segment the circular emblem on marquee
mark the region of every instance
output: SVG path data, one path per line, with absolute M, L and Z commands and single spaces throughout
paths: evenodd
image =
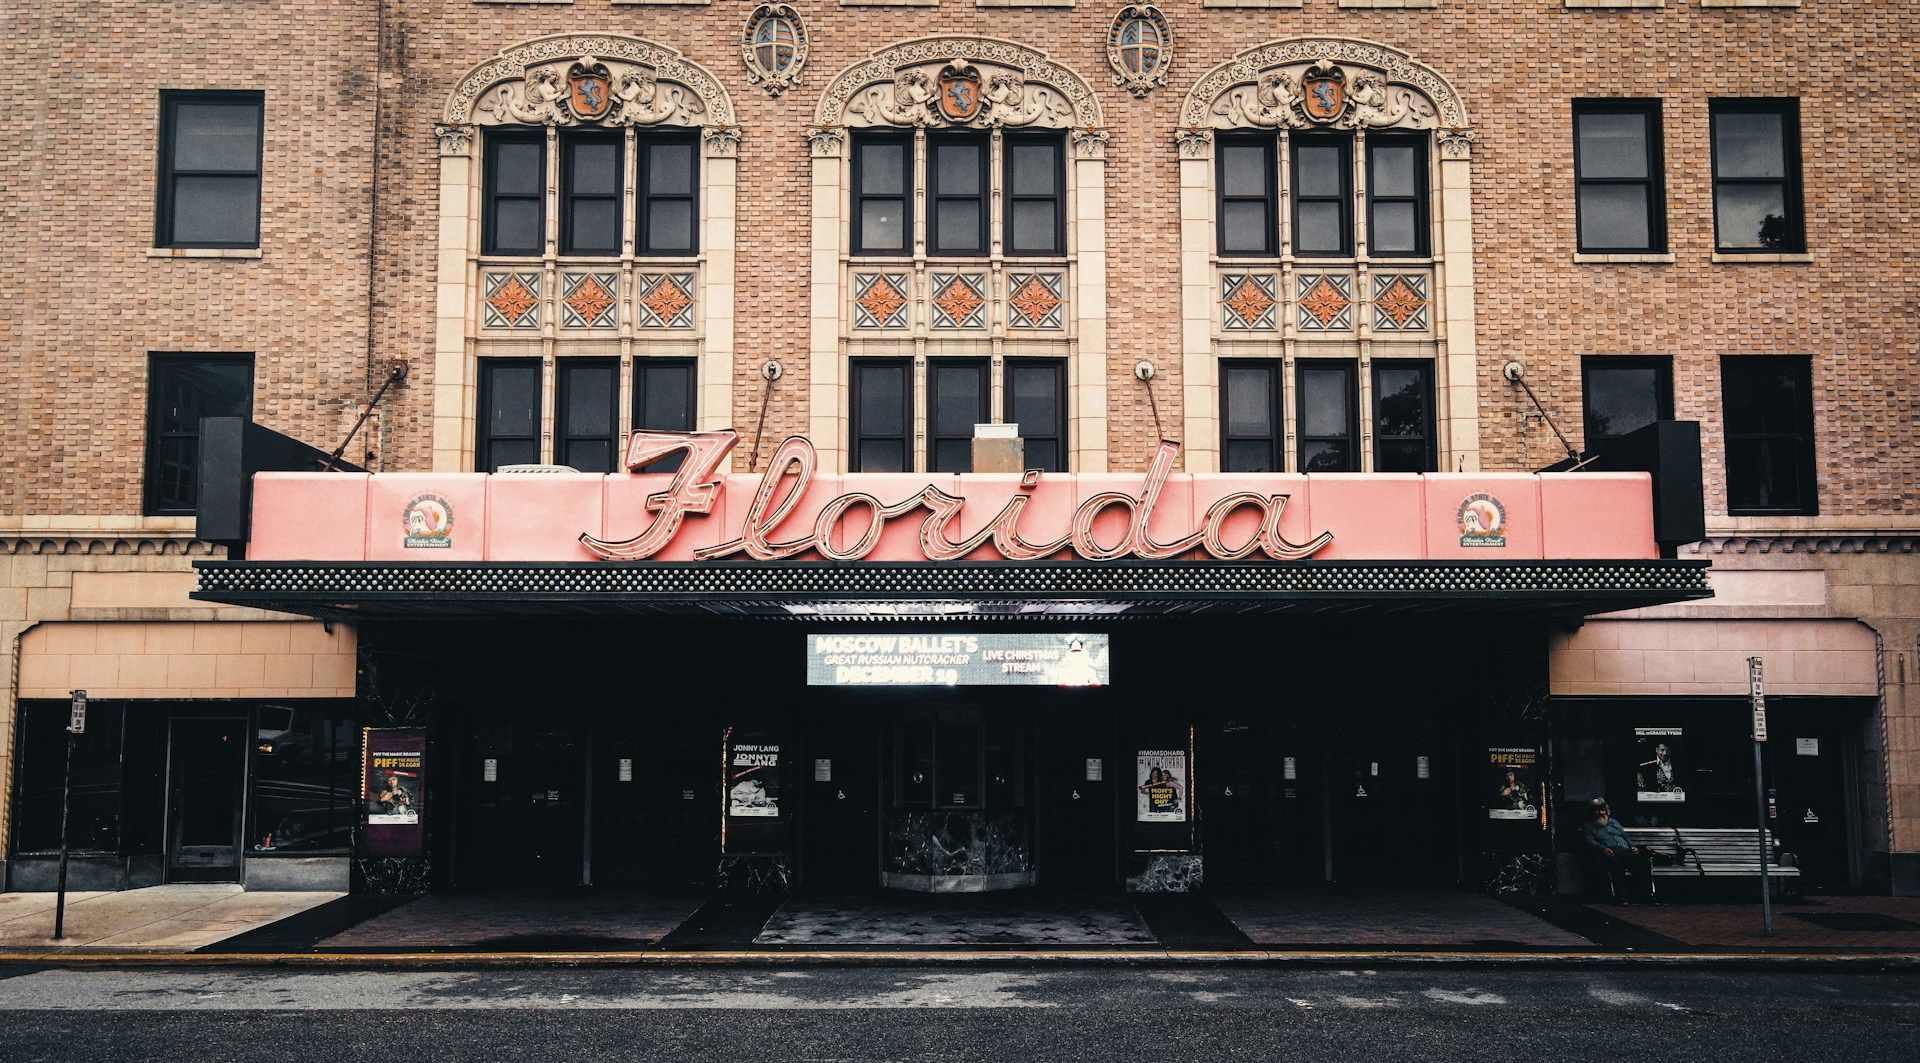
M 770 2 L 761 4 L 749 14 L 741 39 L 742 57 L 748 72 L 748 80 L 776 96 L 795 85 L 806 60 L 808 48 L 807 31 L 798 11 L 791 4 Z
M 405 534 L 403 546 L 410 549 L 451 548 L 454 513 L 452 504 L 441 495 L 425 493 L 410 499 L 403 510 L 401 520 Z
M 1461 547 L 1504 547 L 1507 543 L 1504 535 L 1506 519 L 1505 509 L 1495 496 L 1484 492 L 1476 492 L 1463 499 L 1456 513 L 1456 521 L 1461 534 L 1460 543 Z
M 1107 52 L 1109 63 L 1114 72 L 1114 83 L 1125 87 L 1133 96 L 1144 96 L 1154 87 L 1164 85 L 1172 56 L 1172 36 L 1163 13 L 1153 4 L 1134 4 L 1122 8 L 1114 17 L 1107 37 Z

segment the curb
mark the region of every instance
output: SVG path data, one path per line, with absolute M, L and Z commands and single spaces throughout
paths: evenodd
M 1528 966 L 1772 968 L 1804 967 L 1897 970 L 1920 969 L 1920 953 L 1740 952 L 1684 952 L 1632 953 L 1589 951 L 1524 953 L 1489 951 L 1375 952 L 1308 950 L 1124 950 L 1100 951 L 1040 949 L 1013 951 L 932 952 L 911 950 L 766 952 L 757 950 L 576 952 L 243 953 L 23 951 L 0 952 L 0 963 L 64 968 L 277 967 L 392 970 L 397 967 L 423 969 L 614 966 L 988 966 L 1018 964 L 1066 966 L 1177 966 L 1218 964 L 1333 967 L 1487 965 Z

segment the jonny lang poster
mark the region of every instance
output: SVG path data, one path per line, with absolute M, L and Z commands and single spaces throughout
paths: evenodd
M 1185 751 L 1143 750 L 1136 754 L 1136 818 L 1138 822 L 1185 822 L 1188 817 L 1187 755 Z
M 779 768 L 780 748 L 778 744 L 741 743 L 732 745 L 729 754 L 728 788 L 728 815 L 735 817 L 773 818 L 779 816 Z

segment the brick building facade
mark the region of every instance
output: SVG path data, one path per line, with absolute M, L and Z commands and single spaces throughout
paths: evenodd
M 641 359 L 690 358 L 698 367 L 697 425 L 747 434 L 735 470 L 752 469 L 783 436 L 813 435 L 830 469 L 849 469 L 848 357 L 989 358 L 998 396 L 1005 363 L 1040 349 L 1066 362 L 1069 469 L 1141 471 L 1162 437 L 1182 440 L 1191 469 L 1221 469 L 1219 359 L 1283 360 L 1286 397 L 1273 445 L 1289 471 L 1299 466 L 1292 372 L 1305 359 L 1359 359 L 1359 407 L 1371 409 L 1368 358 L 1433 363 L 1432 470 L 1532 471 L 1564 456 L 1550 423 L 1501 369 L 1516 360 L 1553 422 L 1583 448 L 1583 357 L 1670 357 L 1671 417 L 1702 424 L 1709 539 L 1719 599 L 1594 622 L 1555 637 L 1553 693 L 1571 698 L 1725 696 L 1745 691 L 1744 656 L 1765 653 L 1780 694 L 1861 699 L 1854 883 L 1920 891 L 1920 561 L 1920 454 L 1910 393 L 1920 385 L 1920 350 L 1890 321 L 1911 302 L 1916 211 L 1903 82 L 1920 16 L 1900 3 L 1532 0 L 1519 6 L 1344 0 L 1167 0 L 1160 82 L 1132 91 L 1108 44 L 1115 11 L 1069 0 L 856 0 L 796 4 L 803 60 L 791 87 L 757 85 L 741 43 L 756 3 L 661 4 L 647 0 L 98 4 L 53 0 L 6 13 L 4 57 L 37 107 L 0 137 L 13 243 L 0 341 L 13 357 L 0 468 L 0 644 L 12 677 L 0 709 L 0 782 L 9 777 L 14 705 L 83 687 L 102 698 L 348 697 L 336 634 L 319 635 L 301 664 L 278 636 L 259 636 L 260 666 L 297 669 L 286 682 L 237 664 L 211 682 L 101 648 L 94 627 L 281 623 L 283 617 L 186 601 L 193 519 L 151 514 L 140 473 L 155 352 L 250 353 L 253 419 L 326 450 L 343 437 L 396 360 L 408 368 L 346 457 L 377 470 L 472 470 L 484 359 L 538 359 L 537 460 L 554 460 L 556 364 L 587 356 L 619 358 L 618 395 L 629 398 Z M 1013 71 L 1065 101 L 1054 127 L 1065 137 L 1064 251 L 1027 265 L 1061 323 L 1022 331 L 1013 305 L 1023 264 L 998 246 L 943 272 L 939 255 L 905 253 L 865 272 L 843 242 L 854 130 L 823 94 L 845 88 L 849 107 L 885 81 L 852 76 L 874 59 L 939 79 L 949 58 Z M 506 106 L 539 107 L 535 64 L 611 60 L 610 90 L 635 66 L 661 78 L 623 102 L 634 113 L 680 90 L 703 97 L 659 123 L 697 128 L 700 248 L 653 271 L 641 254 L 604 256 L 616 308 L 600 330 L 564 300 L 595 268 L 548 248 L 520 262 L 482 253 L 485 141 Z M 1216 254 L 1215 145 L 1240 130 L 1311 127 L 1310 119 L 1208 118 L 1269 69 L 1296 80 L 1316 54 L 1344 65 L 1350 96 L 1378 71 L 1389 96 L 1416 82 L 1432 114 L 1377 122 L 1431 137 L 1425 215 L 1433 239 L 1411 268 L 1348 253 L 1332 327 L 1303 305 L 1320 283 L 1290 248 L 1249 269 Z M 165 92 L 255 92 L 263 102 L 258 241 L 237 250 L 161 246 L 154 219 Z M 1730 513 L 1724 446 L 1723 360 L 1755 354 L 1809 357 L 1817 504 L 1776 516 Z M 1710 105 L 1724 98 L 1797 100 L 1804 251 L 1718 251 Z M 1582 253 L 1576 228 L 1575 100 L 1658 100 L 1661 245 L 1639 253 Z M 907 278 L 897 334 L 856 302 L 877 273 Z M 979 279 L 982 325 L 970 331 L 939 303 L 954 270 Z M 518 274 L 538 305 L 506 325 L 487 297 Z M 1375 310 L 1399 274 L 1418 303 L 1412 328 Z M 645 302 L 673 277 L 690 308 Z M 1371 454 L 1373 415 L 1356 415 L 1353 445 Z M 1251 314 L 1227 305 L 1253 275 Z

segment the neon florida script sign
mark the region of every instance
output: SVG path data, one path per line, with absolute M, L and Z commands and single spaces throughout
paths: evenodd
M 714 560 L 743 555 L 756 561 L 778 561 L 811 551 L 828 560 L 848 561 L 864 559 L 875 549 L 888 522 L 921 512 L 918 543 L 927 560 L 956 561 L 989 545 L 1008 561 L 1038 561 L 1069 550 L 1085 560 L 1102 561 L 1130 557 L 1165 561 L 1198 549 L 1219 560 L 1240 560 L 1258 551 L 1275 560 L 1299 560 L 1317 553 L 1333 539 L 1324 531 L 1304 544 L 1287 541 L 1278 528 L 1290 495 L 1240 491 L 1223 496 L 1209 507 L 1199 528 L 1171 541 L 1158 541 L 1151 528 L 1153 512 L 1179 453 L 1179 443 L 1161 441 L 1139 492 L 1107 491 L 1088 496 L 1075 510 L 1065 535 L 1041 541 L 1028 539 L 1021 519 L 1043 474 L 1029 469 L 997 515 L 979 530 L 960 538 L 956 527 L 965 499 L 930 484 L 902 499 L 888 502 L 862 490 L 839 495 L 824 504 L 811 524 L 791 539 L 773 538 L 804 498 L 817 468 L 817 453 L 810 440 L 796 435 L 781 442 L 759 482 L 738 538 L 694 551 L 697 560 Z M 665 490 L 647 496 L 645 508 L 654 518 L 640 534 L 614 542 L 583 533 L 579 541 L 593 554 L 606 560 L 642 560 L 654 556 L 671 542 L 687 516 L 711 513 L 721 486 L 718 469 L 739 439 L 735 430 L 704 432 L 635 431 L 624 460 L 633 471 L 678 452 L 686 455 Z M 1095 539 L 1094 521 L 1107 510 L 1128 511 L 1127 534 L 1110 544 Z M 1227 521 L 1243 509 L 1259 514 L 1258 527 L 1242 542 L 1226 542 Z

